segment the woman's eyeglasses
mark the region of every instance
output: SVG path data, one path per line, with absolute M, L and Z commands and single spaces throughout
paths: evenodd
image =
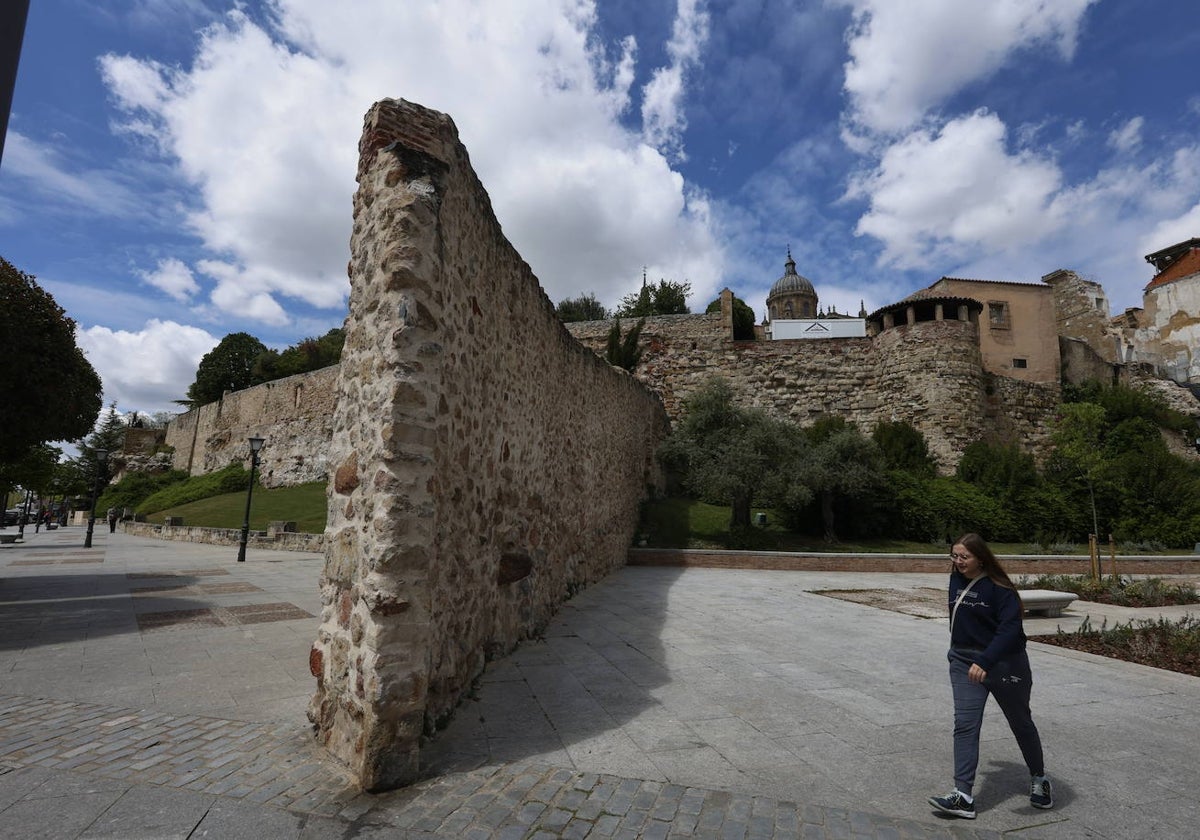
M 966 561 L 972 559 L 972 555 L 963 553 L 963 554 L 951 552 L 950 557 L 953 560 L 959 560 Z

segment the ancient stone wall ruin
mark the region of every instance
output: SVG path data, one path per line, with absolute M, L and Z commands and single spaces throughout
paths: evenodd
M 295 375 L 224 395 L 222 399 L 178 416 L 167 425 L 165 444 L 173 448 L 173 467 L 197 475 L 218 470 L 234 462 L 249 464 L 248 437 L 257 435 L 266 439 L 260 454 L 260 473 L 263 487 L 292 485 L 327 479 L 329 472 L 328 450 L 331 434 L 338 369 L 336 365 L 316 371 Z
M 1049 442 L 1043 430 L 1052 414 L 1059 390 L 1057 384 L 1024 383 L 984 373 L 975 323 L 954 320 L 932 321 L 894 327 L 876 337 L 809 340 L 735 341 L 715 315 L 682 315 L 647 319 L 642 333 L 644 353 L 634 374 L 661 395 L 668 412 L 675 419 L 682 415 L 684 401 L 714 375 L 727 379 L 743 405 L 763 408 L 775 416 L 806 426 L 827 415 L 843 417 L 867 433 L 881 422 L 906 421 L 922 432 L 941 470 L 952 471 L 968 443 L 980 439 L 1014 441 L 1041 454 Z M 567 325 L 574 335 L 601 354 L 610 322 L 585 322 Z
M 419 768 L 418 739 L 442 723 L 490 659 L 540 630 L 563 599 L 623 564 L 648 486 L 659 481 L 653 455 L 667 424 L 660 400 L 636 379 L 608 365 L 569 336 L 529 268 L 505 238 L 449 117 L 406 102 L 387 100 L 370 110 L 362 136 L 351 250 L 351 298 L 329 451 L 334 473 L 330 488 L 322 621 L 309 663 L 319 683 L 309 711 L 320 742 L 349 766 L 365 789 L 381 789 L 415 779 Z

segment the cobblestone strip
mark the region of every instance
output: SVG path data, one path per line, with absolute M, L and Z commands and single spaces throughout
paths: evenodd
M 94 704 L 0 694 L 0 765 L 11 767 L 31 766 L 95 774 L 134 783 L 149 783 L 238 798 L 325 815 L 353 819 L 362 814 L 367 798 L 350 785 L 348 777 L 319 751 L 303 727 L 289 724 L 263 724 L 113 707 Z
M 512 765 L 447 776 L 423 782 L 398 793 L 376 797 L 374 806 L 356 822 L 356 828 L 386 834 L 388 829 L 400 829 L 407 838 L 496 838 L 500 840 L 585 840 L 673 840 L 677 838 L 757 840 L 860 838 L 864 840 L 933 840 L 937 838 L 973 838 L 977 840 L 999 840 L 1001 834 L 960 823 L 926 824 L 861 812 L 807 805 L 755 796 L 541 766 Z

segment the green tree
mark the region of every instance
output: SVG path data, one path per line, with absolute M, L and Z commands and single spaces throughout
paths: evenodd
M 886 466 L 880 450 L 871 439 L 865 437 L 853 426 L 838 418 L 826 418 L 810 428 L 808 436 L 813 445 L 800 465 L 799 480 L 811 490 L 818 500 L 824 536 L 827 541 L 834 542 L 838 540 L 836 513 L 839 503 L 863 501 L 884 495 L 886 488 Z
M 127 425 L 117 410 L 115 401 L 108 408 L 91 434 L 76 442 L 78 456 L 74 459 L 78 472 L 86 477 L 86 486 L 89 493 L 93 483 L 99 478 L 101 488 L 107 485 L 113 472 L 113 460 L 123 449 Z M 98 453 L 102 450 L 107 453 L 102 460 Z
M 589 321 L 608 320 L 609 312 L 593 293 L 589 292 L 576 298 L 567 298 L 559 302 L 556 308 L 556 313 L 561 321 L 565 323 Z
M 258 356 L 268 349 L 258 339 L 244 332 L 227 334 L 216 347 L 202 358 L 194 381 L 187 391 L 187 402 L 194 408 L 219 400 L 226 391 L 237 391 L 255 384 L 253 373 Z
M 808 499 L 806 488 L 789 483 L 786 477 L 805 449 L 805 440 L 799 429 L 792 424 L 774 420 L 759 411 L 735 406 L 731 387 L 723 379 L 712 379 L 684 402 L 684 417 L 659 451 L 664 463 L 682 474 L 684 487 L 710 503 L 731 505 L 730 530 L 735 536 L 749 531 L 751 507 L 757 493 L 766 487 L 776 496 L 789 496 L 794 504 L 804 504 Z
M 644 280 L 641 288 L 638 292 L 630 293 L 623 297 L 620 304 L 614 312 L 614 316 L 628 318 L 678 314 L 686 314 L 690 312 L 686 300 L 691 288 L 688 282 L 678 282 L 662 279 L 656 284 L 649 284 Z
M 0 397 L 0 464 L 18 462 L 36 445 L 52 441 L 73 439 L 85 434 L 95 421 L 101 407 L 102 382 L 75 342 L 75 322 L 33 278 L 0 257 Z
M 755 314 L 753 309 L 738 297 L 733 296 L 733 340 L 755 340 Z M 719 313 L 721 309 L 720 296 L 707 306 L 705 312 L 709 314 Z
M 894 470 L 900 470 L 922 476 L 931 477 L 936 473 L 936 465 L 929 451 L 927 442 L 921 432 L 907 422 L 901 421 L 879 423 L 873 430 L 871 437 L 878 448 L 888 468 Z
M 1100 404 L 1084 403 L 1062 403 L 1052 434 L 1052 440 L 1057 454 L 1067 468 L 1083 481 L 1087 489 L 1092 519 L 1092 533 L 1100 535 L 1096 501 L 1096 486 L 1101 477 L 1105 461 L 1103 449 L 1106 415 L 1105 409 Z
M 631 372 L 635 369 L 641 358 L 642 350 L 638 345 L 641 332 L 644 326 L 644 317 L 622 338 L 620 320 L 616 319 L 610 329 L 607 340 L 606 353 L 606 359 L 610 364 L 624 369 Z

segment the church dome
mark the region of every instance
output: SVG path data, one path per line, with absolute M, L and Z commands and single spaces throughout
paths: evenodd
M 772 319 L 780 319 L 789 320 L 793 319 L 814 318 L 818 316 L 818 297 L 812 283 L 806 278 L 796 272 L 796 264 L 791 255 L 789 247 L 784 275 L 774 283 L 767 297 L 768 316 Z
M 785 267 L 785 273 L 775 282 L 770 291 L 768 298 L 786 294 L 802 293 L 815 296 L 815 289 L 811 281 L 796 272 L 796 264 L 789 252 Z

